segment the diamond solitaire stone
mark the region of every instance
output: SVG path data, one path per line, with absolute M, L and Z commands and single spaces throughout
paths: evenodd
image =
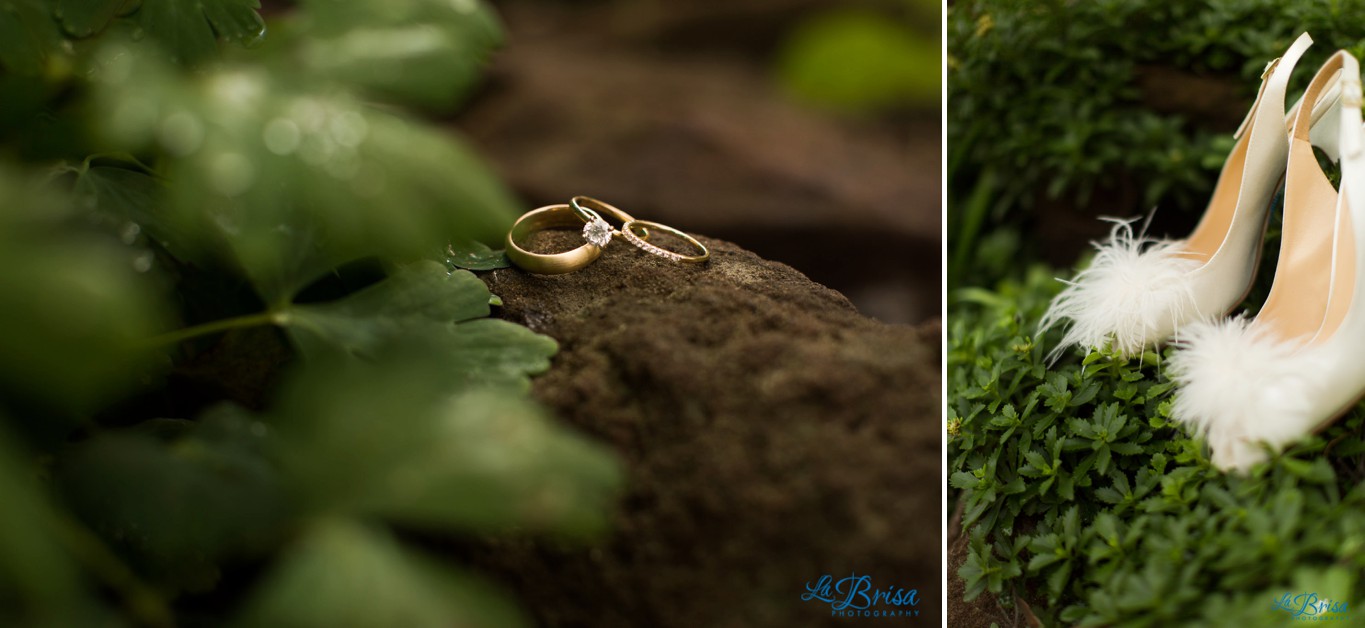
M 584 236 L 587 241 L 599 247 L 606 247 L 611 241 L 613 230 L 610 224 L 600 218 L 596 218 L 585 225 L 583 231 Z

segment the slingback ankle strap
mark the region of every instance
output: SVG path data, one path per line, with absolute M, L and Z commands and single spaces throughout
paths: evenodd
M 1298 37 L 1284 55 L 1267 63 L 1262 75 L 1262 83 L 1252 107 L 1234 134 L 1234 139 L 1239 139 L 1252 125 L 1268 94 L 1272 97 L 1272 102 L 1279 102 L 1279 112 L 1276 117 L 1284 115 L 1284 98 L 1293 69 L 1302 55 L 1313 43 L 1311 36 L 1305 32 Z
M 1346 62 L 1348 67 L 1342 71 L 1345 77 L 1341 82 L 1341 95 L 1340 100 L 1343 108 L 1342 115 L 1341 147 L 1344 155 L 1354 158 L 1360 158 L 1365 139 L 1362 135 L 1361 119 L 1362 97 L 1362 85 L 1359 75 L 1358 62 L 1348 54 Z
M 1342 50 L 1335 53 L 1326 61 L 1305 90 L 1300 102 L 1309 105 L 1311 109 L 1316 110 L 1319 103 L 1329 97 L 1327 93 L 1334 84 L 1338 88 L 1336 98 L 1341 103 L 1344 127 L 1340 130 L 1343 150 L 1358 151 L 1360 146 L 1350 147 L 1345 145 L 1358 135 L 1359 129 L 1347 128 L 1351 110 L 1358 112 L 1361 106 L 1361 91 L 1358 62 L 1347 52 Z M 1302 105 L 1296 113 L 1291 129 L 1294 141 L 1311 142 L 1310 135 L 1314 120 L 1312 111 L 1303 111 Z

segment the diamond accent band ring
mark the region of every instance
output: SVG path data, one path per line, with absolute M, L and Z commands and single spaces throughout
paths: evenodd
M 693 237 L 677 229 L 655 222 L 638 219 L 626 222 L 619 233 L 629 242 L 644 251 L 671 261 L 685 263 L 703 263 L 709 259 L 710 253 L 706 246 Z M 695 255 L 686 255 L 665 249 L 645 241 L 634 233 L 636 227 L 643 227 L 672 235 L 685 241 L 701 253 Z

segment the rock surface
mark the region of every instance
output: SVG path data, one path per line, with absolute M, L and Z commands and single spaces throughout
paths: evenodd
M 513 268 L 486 273 L 483 278 L 504 303 L 502 316 L 557 339 L 562 346 L 551 370 L 534 381 L 534 394 L 566 420 L 614 447 L 628 466 L 629 485 L 614 518 L 613 534 L 594 549 L 571 549 L 534 541 L 502 541 L 461 552 L 508 586 L 545 626 L 821 626 L 859 620 L 831 617 L 829 604 L 799 599 L 807 584 L 825 575 L 871 574 L 874 587 L 918 588 L 920 621 L 937 624 L 941 615 L 941 505 L 940 332 L 937 323 L 916 327 L 887 325 L 862 316 L 841 296 L 782 264 L 766 261 L 727 242 L 701 238 L 712 250 L 712 260 L 702 267 L 670 263 L 616 240 L 589 268 L 563 276 L 535 276 Z M 544 250 L 566 250 L 578 236 L 554 231 L 532 246 Z

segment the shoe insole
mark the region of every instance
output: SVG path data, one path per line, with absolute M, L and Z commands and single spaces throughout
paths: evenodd
M 1193 232 L 1186 241 L 1180 256 L 1207 263 L 1223 243 L 1230 229 L 1234 217 L 1243 180 L 1248 147 L 1252 133 L 1247 132 L 1240 137 L 1224 165 L 1205 213 Z
M 1341 322 L 1350 304 L 1355 282 L 1355 244 L 1350 218 L 1341 197 L 1318 165 L 1310 139 L 1311 117 L 1301 110 L 1294 122 L 1285 181 L 1285 204 L 1280 253 L 1270 294 L 1254 323 L 1269 329 L 1277 338 L 1309 341 L 1329 338 Z M 1302 102 L 1308 105 L 1315 103 L 1328 82 L 1328 76 L 1343 63 L 1339 52 L 1332 57 L 1305 91 Z

